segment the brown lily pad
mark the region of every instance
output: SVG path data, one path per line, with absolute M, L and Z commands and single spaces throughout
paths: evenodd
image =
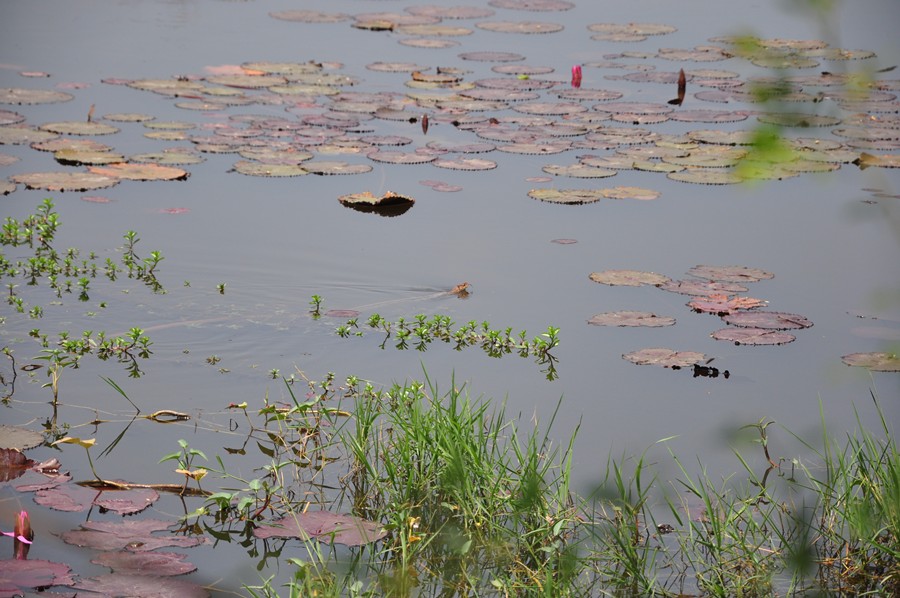
M 773 278 L 774 274 L 760 269 L 743 266 L 720 266 L 698 265 L 688 270 L 686 273 L 692 276 L 718 282 L 731 282 L 744 284 Z
M 751 312 L 739 312 L 723 316 L 724 321 L 735 326 L 757 328 L 769 330 L 777 330 L 800 329 L 811 327 L 813 323 L 803 316 L 784 312 L 756 311 Z
M 123 179 L 139 181 L 162 180 L 186 180 L 190 174 L 186 171 L 177 167 L 164 166 L 152 163 L 135 164 L 125 163 L 119 163 L 101 167 L 90 167 L 89 171 L 94 174 L 101 175 Z
M 660 192 L 653 190 L 630 186 L 619 186 L 609 189 L 602 189 L 603 196 L 610 199 L 631 199 L 647 201 L 648 200 L 654 200 L 660 197 Z
M 670 317 L 658 316 L 649 312 L 622 310 L 623 311 L 606 312 L 592 316 L 588 321 L 589 324 L 599 326 L 638 327 L 661 327 L 670 326 L 675 324 L 675 319 Z
M 143 552 L 119 551 L 112 552 L 108 551 L 99 553 L 91 562 L 111 569 L 120 574 L 141 574 L 149 571 L 158 576 L 176 576 L 186 574 L 196 570 L 197 566 L 185 561 L 186 554 L 161 551 Z
M 350 546 L 360 546 L 375 542 L 387 535 L 387 531 L 379 524 L 350 515 L 337 514 L 324 511 L 308 511 L 258 526 L 254 531 L 254 536 L 262 539 L 272 537 L 305 539 L 312 538 L 322 541 Z
M 747 297 L 732 297 L 726 294 L 713 294 L 692 300 L 687 305 L 695 311 L 703 313 L 710 313 L 718 315 L 727 315 L 735 312 L 739 310 L 746 310 L 764 306 L 767 302 L 763 300 Z
M 711 333 L 711 337 L 717 340 L 731 341 L 736 345 L 780 345 L 789 343 L 795 340 L 796 337 L 791 334 L 777 330 L 758 328 L 724 328 Z
M 593 203 L 602 199 L 602 194 L 599 190 L 581 189 L 532 189 L 527 193 L 531 197 L 545 202 L 571 205 Z
M 129 573 L 114 573 L 94 577 L 81 579 L 74 585 L 75 589 L 107 596 L 151 596 L 155 598 L 205 598 L 209 596 L 209 592 L 204 588 L 198 585 L 187 581 L 153 575 L 144 575 Z
M 485 21 L 474 24 L 481 29 L 494 32 L 528 34 L 541 34 L 558 32 L 563 30 L 565 26 L 555 23 L 528 21 L 519 22 L 507 21 Z
M 74 96 L 64 92 L 48 90 L 27 89 L 19 88 L 0 88 L 0 104 L 12 104 L 17 105 L 59 103 L 72 100 Z
M 47 172 L 45 173 L 33 173 L 14 175 L 10 177 L 13 182 L 25 185 L 26 189 L 38 189 L 63 192 L 68 191 L 84 192 L 90 190 L 106 188 L 116 185 L 121 180 L 117 177 L 88 172 Z
M 363 212 L 374 212 L 384 216 L 397 216 L 402 214 L 409 210 L 415 202 L 413 198 L 394 193 L 389 191 L 382 196 L 375 196 L 369 191 L 358 193 L 345 195 L 338 198 L 341 204 L 347 207 Z
M 703 353 L 687 351 L 676 351 L 666 348 L 648 348 L 621 355 L 624 359 L 638 365 L 655 365 L 667 368 L 678 369 L 695 365 L 705 361 L 706 357 Z
M 119 128 L 100 122 L 76 121 L 67 121 L 63 122 L 53 122 L 40 125 L 40 129 L 46 131 L 59 134 L 76 135 L 107 135 L 119 132 Z
M 119 522 L 110 522 L 88 521 L 81 524 L 81 529 L 72 530 L 59 534 L 65 543 L 102 550 L 114 550 L 127 549 L 137 552 L 150 551 L 164 547 L 191 547 L 203 544 L 205 540 L 201 537 L 191 537 L 171 534 L 153 535 L 154 532 L 168 531 L 173 522 L 151 519 L 141 519 L 139 520 L 126 520 Z
M 900 372 L 900 358 L 896 353 L 880 352 L 865 352 L 861 353 L 854 353 L 842 356 L 842 361 L 849 366 L 864 367 L 872 371 L 889 372 Z
M 12 559 L 8 560 L 0 560 L 0 596 L 24 596 L 24 590 L 41 589 L 56 585 L 67 586 L 72 586 L 75 582 L 68 565 L 44 560 L 27 560 Z
M 607 270 L 600 272 L 594 272 L 589 275 L 590 280 L 595 282 L 612 286 L 637 286 L 650 285 L 658 287 L 670 281 L 668 277 L 656 273 L 650 272 L 630 270 Z

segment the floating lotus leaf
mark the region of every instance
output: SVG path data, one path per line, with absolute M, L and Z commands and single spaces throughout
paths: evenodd
M 835 161 L 826 161 L 820 160 L 816 161 L 810 160 L 801 160 L 797 159 L 780 166 L 789 173 L 803 173 L 826 172 L 831 172 L 840 169 L 840 164 Z
M 352 19 L 351 15 L 340 13 L 327 13 L 318 11 L 304 10 L 286 10 L 282 11 L 269 12 L 269 16 L 276 19 L 295 22 L 312 23 L 335 23 Z
M 686 122 L 726 123 L 733 122 L 739 122 L 747 119 L 749 114 L 732 111 L 722 111 L 706 109 L 695 109 L 691 110 L 676 111 L 668 115 L 671 120 Z
M 716 46 L 704 46 L 691 49 L 682 49 L 664 48 L 660 49 L 657 57 L 663 59 L 675 61 L 712 62 L 725 60 L 732 57 L 732 54 Z
M 800 315 L 781 312 L 754 311 L 752 312 L 739 312 L 723 316 L 724 321 L 735 326 L 756 328 L 770 330 L 804 329 L 812 326 L 813 324 L 810 320 Z
M 567 238 L 561 238 L 557 239 L 554 239 L 550 241 L 553 243 L 564 245 L 566 245 L 575 244 L 579 242 L 575 239 Z
M 677 28 L 668 25 L 644 23 L 629 23 L 625 24 L 605 23 L 588 24 L 587 30 L 598 33 L 616 33 L 630 35 L 646 36 L 651 35 L 663 35 L 677 31 Z
M 622 97 L 622 93 L 616 91 L 596 89 L 578 88 L 580 89 L 570 89 L 556 92 L 556 95 L 562 99 L 585 101 L 595 101 L 602 102 L 616 100 Z M 601 109 L 602 104 L 598 104 L 594 109 Z
M 638 365 L 655 365 L 667 368 L 678 369 L 691 366 L 705 361 L 706 357 L 703 353 L 687 351 L 676 351 L 666 348 L 649 348 L 622 354 L 622 358 Z
M 0 126 L 4 126 L 8 125 L 22 123 L 27 119 L 24 115 L 17 113 L 13 111 L 4 110 L 0 110 Z
M 711 333 L 711 337 L 718 340 L 730 341 L 737 345 L 780 345 L 789 343 L 795 340 L 796 337 L 791 334 L 775 330 L 759 328 L 724 328 Z
M 346 162 L 335 162 L 314 161 L 303 163 L 303 169 L 314 174 L 324 175 L 343 174 L 362 174 L 372 171 L 372 167 L 367 164 L 349 164 Z
M 408 13 L 419 16 L 424 16 L 443 19 L 470 19 L 488 17 L 495 15 L 495 11 L 488 9 L 472 6 L 463 6 L 445 7 L 433 5 L 425 6 L 413 6 L 403 9 Z
M 556 165 L 547 165 L 541 168 L 544 172 L 558 176 L 565 176 L 577 178 L 607 178 L 615 175 L 618 171 L 609 169 L 595 167 L 584 164 L 577 164 L 568 166 Z
M 173 522 L 151 519 L 128 520 L 107 522 L 95 521 L 88 521 L 81 524 L 81 529 L 67 531 L 60 534 L 61 539 L 68 544 L 102 550 L 118 550 L 126 548 L 135 552 L 151 551 L 162 547 L 179 547 L 184 548 L 198 546 L 206 541 L 201 537 L 190 537 L 168 533 L 161 535 L 152 535 L 156 531 L 168 531 Z
M 502 21 L 483 21 L 475 24 L 478 28 L 494 32 L 528 34 L 541 34 L 558 32 L 563 30 L 565 26 L 555 23 L 526 21 L 522 22 Z
M 628 170 L 633 168 L 635 160 L 634 158 L 626 155 L 617 155 L 599 157 L 593 156 L 580 158 L 580 162 L 585 165 L 600 168 L 606 168 L 618 170 Z
M 210 594 L 205 588 L 187 581 L 153 575 L 145 575 L 126 573 L 114 573 L 88 578 L 81 578 L 73 587 L 84 592 L 107 596 L 146 596 L 156 598 L 207 598 Z
M 716 168 L 689 168 L 685 170 L 668 174 L 667 178 L 681 182 L 710 185 L 719 185 L 736 184 L 744 181 L 741 177 L 731 172 Z
M 528 101 L 536 99 L 540 97 L 538 93 L 526 91 L 516 91 L 501 89 L 493 89 L 478 88 L 469 90 L 460 90 L 459 95 L 466 98 L 470 98 L 476 100 L 492 102 L 511 102 Z
M 413 198 L 397 194 L 389 191 L 382 196 L 376 196 L 367 191 L 366 192 L 344 195 L 338 198 L 341 204 L 347 207 L 363 212 L 374 212 L 384 216 L 397 216 L 402 214 L 409 210 L 415 202 Z
M 859 155 L 858 159 L 853 161 L 861 170 L 869 167 L 896 168 L 900 168 L 900 156 L 888 154 L 880 155 L 875 155 L 864 152 Z
M 177 130 L 181 131 L 194 129 L 197 126 L 193 123 L 182 121 L 155 121 L 153 122 L 146 122 L 142 125 L 146 128 L 156 130 Z
M 852 163 L 860 158 L 857 152 L 847 149 L 835 149 L 833 150 L 825 150 L 821 151 L 811 150 L 802 150 L 795 152 L 798 161 L 831 162 L 839 164 L 848 163 Z
M 609 189 L 604 189 L 601 191 L 603 196 L 610 199 L 623 199 L 648 200 L 655 200 L 660 196 L 660 192 L 642 188 L 630 186 L 619 186 Z
M 72 512 L 79 512 L 88 510 L 92 505 L 121 515 L 131 515 L 143 511 L 159 499 L 159 495 L 155 490 L 148 488 L 137 488 L 126 490 L 110 490 L 100 491 L 74 484 L 67 484 L 37 491 L 34 497 L 36 503 L 56 510 Z
M 413 47 L 437 49 L 454 47 L 459 45 L 459 41 L 444 39 L 412 38 L 405 38 L 398 41 L 400 44 Z
M 572 205 L 592 203 L 598 201 L 603 197 L 599 190 L 579 189 L 533 189 L 528 192 L 529 197 L 546 202 Z
M 277 164 L 261 162 L 254 162 L 242 160 L 235 163 L 232 168 L 236 172 L 250 176 L 275 177 L 291 177 L 305 175 L 309 173 L 302 166 L 294 164 Z
M 872 58 L 876 56 L 874 52 L 866 50 L 848 50 L 840 48 L 820 48 L 812 50 L 806 51 L 805 54 L 811 57 L 832 61 L 859 60 Z
M 136 163 L 152 163 L 171 166 L 198 164 L 205 161 L 204 157 L 190 151 L 163 151 L 133 155 L 129 158 L 129 162 Z
M 157 576 L 174 576 L 183 575 L 196 570 L 196 566 L 185 561 L 187 555 L 179 553 L 156 551 L 150 552 L 109 551 L 98 553 L 96 557 L 91 560 L 92 563 L 107 567 L 120 574 L 139 574 L 150 571 Z
M 491 160 L 472 158 L 458 158 L 453 160 L 441 159 L 437 159 L 431 163 L 437 167 L 455 170 L 477 171 L 491 170 L 497 168 L 497 163 Z
M 774 274 L 760 269 L 743 266 L 720 266 L 698 265 L 686 271 L 689 275 L 708 280 L 719 282 L 749 283 L 774 278 Z
M 75 584 L 69 565 L 43 560 L 28 559 L 30 560 L 8 559 L 10 560 L 0 560 L 0 596 L 25 596 L 24 590 L 42 590 L 51 586 L 71 586 Z
M 649 312 L 635 311 L 623 310 L 625 311 L 607 312 L 594 315 L 587 322 L 592 325 L 603 326 L 634 327 L 661 327 L 670 326 L 675 324 L 675 319 L 670 317 L 661 317 Z
M 225 109 L 230 105 L 225 103 L 196 100 L 197 101 L 184 101 L 175 103 L 176 107 L 187 110 L 193 110 L 205 112 L 211 112 L 220 111 Z
M 489 152 L 496 149 L 495 145 L 487 143 L 457 143 L 441 141 L 432 141 L 427 144 L 428 148 L 439 152 L 458 153 L 472 154 Z
M 44 142 L 55 139 L 58 135 L 50 132 L 37 129 L 24 124 L 0 126 L 0 145 L 6 145 L 31 144 Z
M 377 151 L 367 154 L 368 158 L 376 162 L 395 164 L 402 164 L 406 165 L 427 163 L 432 162 L 436 159 L 436 156 L 413 152 L 385 151 Z
M 721 316 L 733 313 L 739 310 L 746 310 L 764 306 L 767 302 L 763 300 L 747 297 L 732 297 L 726 294 L 713 294 L 703 297 L 699 297 L 689 302 L 687 305 L 697 312 L 717 314 Z
M 601 110 L 616 113 L 625 113 L 642 115 L 645 114 L 651 115 L 664 114 L 668 114 L 674 111 L 674 107 L 664 104 L 659 104 L 643 102 L 606 102 L 594 106 L 594 110 Z
M 459 57 L 464 60 L 487 62 L 514 62 L 524 60 L 524 56 L 520 54 L 510 52 L 488 51 L 482 52 L 470 52 L 459 54 Z
M 77 135 L 104 135 L 113 134 L 119 132 L 119 128 L 100 122 L 74 121 L 67 121 L 65 122 L 56 122 L 46 123 L 38 127 L 42 130 L 60 134 Z
M 183 141 L 188 139 L 187 133 L 180 131 L 156 131 L 143 134 L 145 138 L 166 141 Z
M 855 353 L 842 356 L 842 361 L 849 366 L 853 366 L 864 367 L 873 371 L 890 372 L 900 372 L 900 357 L 893 353 L 881 352 L 869 352 L 867 353 Z
M 657 124 L 665 122 L 669 119 L 668 115 L 648 115 L 624 113 L 616 113 L 611 115 L 611 120 L 624 123 L 636 125 Z
M 43 436 L 40 434 L 31 430 L 17 426 L 7 425 L 0 425 L 0 448 L 5 449 L 15 449 L 22 451 L 38 446 L 43 443 Z
M 4 180 L 0 180 L 0 194 L 7 195 L 12 192 L 16 190 L 16 185 L 8 181 Z
M 564 0 L 490 0 L 488 4 L 495 7 L 515 10 L 532 11 L 565 11 L 574 8 L 575 4 Z
M 514 143 L 497 146 L 497 150 L 508 153 L 521 154 L 546 155 L 561 153 L 568 150 L 571 145 L 569 142 L 561 141 L 545 141 L 547 142 L 521 143 Z
M 85 192 L 85 191 L 111 187 L 119 183 L 121 179 L 113 176 L 87 172 L 47 172 L 45 173 L 31 173 L 14 175 L 10 177 L 13 182 L 25 185 L 26 189 L 38 189 L 63 192 L 68 191 Z
M 649 36 L 630 33 L 619 33 L 611 32 L 609 33 L 596 33 L 591 35 L 591 39 L 597 41 L 624 42 L 638 42 L 645 41 Z
M 74 96 L 64 92 L 48 90 L 27 89 L 19 88 L 0 88 L 0 104 L 24 105 L 58 103 L 72 100 Z
M 658 287 L 670 281 L 668 277 L 656 273 L 650 272 L 630 270 L 607 270 L 600 272 L 594 272 L 589 275 L 590 280 L 595 282 L 612 286 L 637 286 L 650 285 Z
M 588 109 L 580 104 L 570 103 L 544 102 L 538 103 L 530 103 L 513 106 L 513 110 L 526 114 L 547 115 L 567 115 L 585 111 Z
M 769 54 L 752 57 L 749 61 L 754 65 L 766 68 L 779 69 L 789 69 L 812 68 L 817 67 L 820 63 L 812 58 L 795 54 Z
M 198 81 L 177 79 L 145 79 L 127 82 L 126 86 L 136 89 L 173 96 L 186 95 L 194 95 L 199 90 L 203 89 L 203 84 Z
M 116 122 L 145 122 L 152 121 L 156 118 L 151 115 L 140 113 L 110 113 L 103 116 L 104 119 Z
M 395 32 L 400 34 L 441 37 L 448 37 L 463 36 L 472 34 L 473 30 L 465 27 L 442 25 L 436 25 L 426 24 L 424 25 L 401 25 L 394 28 Z
M 325 511 L 306 511 L 266 524 L 258 525 L 253 532 L 255 537 L 264 539 L 272 537 L 305 539 L 314 538 L 320 541 L 343 544 L 349 546 L 360 546 L 378 541 L 387 535 L 387 531 L 379 524 L 350 515 L 335 514 Z
M 507 78 L 489 78 L 476 80 L 475 84 L 481 87 L 493 89 L 501 89 L 517 91 L 530 91 L 548 89 L 553 87 L 555 83 L 551 81 L 531 78 L 527 79 L 518 79 L 505 77 Z
M 103 175 L 122 179 L 142 181 L 157 180 L 186 180 L 190 174 L 186 171 L 179 168 L 150 163 L 140 164 L 119 163 L 101 167 L 90 167 L 89 171 L 94 174 Z
M 356 310 L 348 309 L 333 309 L 325 312 L 324 315 L 328 317 L 347 318 L 355 318 L 359 316 L 360 312 Z
M 436 24 L 440 22 L 440 18 L 434 16 L 409 14 L 390 12 L 377 12 L 373 13 L 364 13 L 354 15 L 354 19 L 359 22 L 364 22 L 368 21 L 381 22 L 385 21 L 398 25 Z
M 687 295 L 698 296 L 707 296 L 718 293 L 739 293 L 746 292 L 748 288 L 737 283 L 719 282 L 705 280 L 701 280 L 687 279 L 689 280 L 671 281 L 667 282 L 659 286 L 663 290 Z
M 735 145 L 750 145 L 753 141 L 753 135 L 751 131 L 742 131 L 698 130 L 689 132 L 688 136 L 692 139 L 703 143 L 734 146 Z
M 213 84 L 239 88 L 254 89 L 264 88 L 278 85 L 282 85 L 287 82 L 284 77 L 273 75 L 251 75 L 227 75 L 215 76 L 207 78 L 208 82 Z
M 378 61 L 367 65 L 366 66 L 367 69 L 378 72 L 410 72 L 423 70 L 427 67 L 415 63 L 405 62 L 384 62 Z
M 840 124 L 841 120 L 835 117 L 824 115 L 797 113 L 769 113 L 762 114 L 757 117 L 760 122 L 788 127 L 805 128 L 811 127 L 834 126 Z
M 636 160 L 633 165 L 634 170 L 651 172 L 672 173 L 679 172 L 685 169 L 686 167 L 664 162 L 659 162 L 647 160 Z
M 106 151 L 78 150 L 73 149 L 63 149 L 54 153 L 54 158 L 58 163 L 71 166 L 88 165 L 100 165 L 124 162 L 125 160 L 124 156 Z

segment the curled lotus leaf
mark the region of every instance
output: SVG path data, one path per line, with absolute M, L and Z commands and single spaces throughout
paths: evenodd
M 687 271 L 688 275 L 708 280 L 719 282 L 750 283 L 774 278 L 774 274 L 757 268 L 742 266 L 719 266 L 697 265 Z
M 756 328 L 771 330 L 803 329 L 813 326 L 812 322 L 803 316 L 784 312 L 756 311 L 751 312 L 747 311 L 723 316 L 723 320 L 734 326 Z
M 659 316 L 649 312 L 626 310 L 611 312 L 606 312 L 592 316 L 588 321 L 589 324 L 599 326 L 636 327 L 660 327 L 675 325 L 675 319 L 671 317 Z
M 47 172 L 45 173 L 31 173 L 15 175 L 10 177 L 13 182 L 25 185 L 26 189 L 38 189 L 63 192 L 68 191 L 84 192 L 90 190 L 112 187 L 120 182 L 120 178 L 112 176 L 88 172 Z
M 638 365 L 656 365 L 667 368 L 678 369 L 691 366 L 706 361 L 706 357 L 703 353 L 688 351 L 676 351 L 666 348 L 648 348 L 621 355 L 624 359 Z
M 89 168 L 90 173 L 123 179 L 140 181 L 161 180 L 186 180 L 189 176 L 188 172 L 180 168 L 150 163 L 140 164 L 119 163 L 106 166 Z
M 564 26 L 556 23 L 529 21 L 516 22 L 512 21 L 485 21 L 474 24 L 478 28 L 493 32 L 508 33 L 531 34 L 542 34 L 559 32 L 563 30 Z
M 864 367 L 873 371 L 888 372 L 900 372 L 900 358 L 896 353 L 880 352 L 862 352 L 845 355 L 841 358 L 844 363 L 850 366 Z
M 64 92 L 50 90 L 46 90 L 15 88 L 0 88 L 0 104 L 26 105 L 35 104 L 42 104 L 66 102 L 72 100 L 74 96 Z
M 531 197 L 545 202 L 572 205 L 592 203 L 598 201 L 603 197 L 599 190 L 581 189 L 532 189 L 527 193 Z
M 589 275 L 590 280 L 595 282 L 612 286 L 637 286 L 650 285 L 658 287 L 670 281 L 668 277 L 657 273 L 632 270 L 606 270 L 599 272 L 594 272 Z
M 379 524 L 350 515 L 337 514 L 324 511 L 306 511 L 266 524 L 258 525 L 254 530 L 254 536 L 258 538 L 280 537 L 285 538 L 312 538 L 322 541 L 350 546 L 360 546 L 377 541 L 387 535 L 387 531 Z
M 896 168 L 900 168 L 900 156 L 889 154 L 879 155 L 875 155 L 864 152 L 862 152 L 857 159 L 852 162 L 862 170 L 869 167 Z
M 789 343 L 795 340 L 795 336 L 791 334 L 777 330 L 758 328 L 726 328 L 715 331 L 710 335 L 713 339 L 733 342 L 736 345 L 780 345 Z
M 72 135 L 105 135 L 117 133 L 120 129 L 114 126 L 100 122 L 76 121 L 65 121 L 61 122 L 53 122 L 40 125 L 40 129 L 54 133 Z

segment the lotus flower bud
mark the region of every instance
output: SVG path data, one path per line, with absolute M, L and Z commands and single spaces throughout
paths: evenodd
M 574 88 L 580 88 L 582 79 L 582 67 L 579 65 L 574 65 L 572 68 L 572 73 L 571 86 Z
M 18 560 L 26 560 L 27 556 L 33 537 L 33 533 L 27 511 L 23 510 L 17 514 L 14 529 L 14 558 Z

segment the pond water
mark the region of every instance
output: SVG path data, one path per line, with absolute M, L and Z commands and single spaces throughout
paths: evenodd
M 116 450 L 96 463 L 105 477 L 172 481 L 171 463 L 156 465 L 183 438 L 212 456 L 242 433 L 207 432 L 228 404 L 285 398 L 284 385 L 267 372 L 354 375 L 382 386 L 428 375 L 444 388 L 464 380 L 473 394 L 506 401 L 508 412 L 546 423 L 562 396 L 562 407 L 552 433 L 563 442 L 581 424 L 573 463 L 578 487 L 587 491 L 603 474 L 607 455 L 638 454 L 663 437 L 686 464 L 698 459 L 723 477 L 740 468 L 726 442 L 728 430 L 766 418 L 811 440 L 821 431 L 820 408 L 833 435 L 855 429 L 855 408 L 865 426 L 878 422 L 868 394 L 875 389 L 889 422 L 900 421 L 900 377 L 843 365 L 842 354 L 887 350 L 900 340 L 899 171 L 842 164 L 837 171 L 741 185 L 706 185 L 676 182 L 662 173 L 623 169 L 612 178 L 596 180 L 547 175 L 544 165 L 574 165 L 584 154 L 611 155 L 614 149 L 576 147 L 554 155 L 523 155 L 500 150 L 463 156 L 496 161 L 494 170 L 470 171 L 372 161 L 363 153 L 320 153 L 313 158 L 371 165 L 368 173 L 334 176 L 260 177 L 235 172 L 236 153 L 203 152 L 186 181 L 123 182 L 105 190 L 62 193 L 18 188 L 2 199 L 2 215 L 22 219 L 45 197 L 53 197 L 62 222 L 58 243 L 114 257 L 126 230 L 138 230 L 141 250 L 163 253 L 159 274 L 168 294 L 156 295 L 139 285 L 94 284 L 88 304 L 71 298 L 46 310 L 37 324 L 4 306 L 3 344 L 13 347 L 20 365 L 40 352 L 26 336 L 28 329 L 123 332 L 135 325 L 148 331 L 154 353 L 135 380 L 114 364 L 89 358 L 62 377 L 60 419 L 75 425 L 101 417 L 114 423 L 76 429 L 105 447 L 130 419 L 128 406 L 101 378 L 111 376 L 146 413 L 163 408 L 189 412 L 195 419 L 176 426 L 136 423 Z M 93 105 L 95 122 L 115 113 L 139 113 L 195 125 L 188 135 L 210 135 L 242 114 L 291 119 L 328 112 L 329 99 L 233 88 L 256 102 L 204 110 L 178 108 L 180 99 L 102 81 L 212 76 L 216 67 L 254 62 L 327 63 L 324 71 L 357 79 L 343 91 L 396 94 L 415 113 L 432 115 L 427 133 L 418 122 L 362 117 L 357 135 L 403 136 L 412 142 L 387 149 L 411 152 L 430 143 L 494 143 L 444 119 L 433 106 L 415 108 L 404 93 L 451 94 L 451 90 L 410 88 L 410 71 L 372 71 L 371 63 L 413 63 L 432 76 L 438 67 L 463 69 L 464 83 L 504 76 L 491 68 L 512 63 L 552 67 L 553 91 L 538 90 L 539 102 L 561 102 L 554 92 L 570 89 L 570 68 L 583 64 L 582 89 L 617 90 L 621 102 L 667 104 L 677 85 L 622 79 L 629 73 L 718 69 L 746 78 L 774 73 L 737 58 L 710 63 L 659 58 L 660 48 L 693 49 L 718 36 L 752 32 L 764 38 L 823 39 L 833 47 L 874 51 L 877 57 L 855 61 L 828 61 L 790 74 L 882 69 L 900 63 L 896 27 L 900 11 L 893 0 L 842 6 L 823 24 L 778 2 L 746 2 L 732 13 L 713 1 L 603 3 L 579 2 L 572 10 L 540 12 L 493 8 L 494 16 L 442 22 L 469 30 L 468 35 L 423 37 L 450 43 L 448 47 L 407 46 L 417 35 L 353 28 L 350 20 L 308 24 L 273 18 L 269 13 L 298 9 L 291 1 L 6 1 L 0 10 L 0 88 L 57 89 L 75 96 L 66 103 L 1 106 L 25 116 L 29 125 L 84 120 Z M 768 301 L 768 309 L 802 315 L 815 324 L 784 346 L 739 346 L 709 337 L 724 324 L 714 315 L 691 312 L 688 296 L 642 287 L 610 286 L 590 281 L 591 272 L 621 269 L 656 272 L 678 280 L 697 264 L 759 268 L 775 276 L 752 284 L 746 295 Z M 310 318 L 308 301 L 316 293 L 326 309 L 351 309 L 392 318 L 441 313 L 460 323 L 473 320 L 534 335 L 559 326 L 558 379 L 551 382 L 530 358 L 490 358 L 475 347 L 458 352 L 436 343 L 424 352 L 381 349 L 377 333 L 343 340 L 333 332 L 346 318 Z M 193 579 L 233 590 L 275 572 L 275 563 L 258 573 L 240 546 L 219 546 L 215 558 L 190 555 L 201 571 Z M 702 352 L 731 376 L 714 378 L 625 361 L 621 354 L 650 347 Z M 42 370 L 30 379 L 21 373 L 11 404 L 0 411 L 1 422 L 36 427 L 50 415 Z M 532 188 L 590 189 L 635 186 L 660 192 L 656 200 L 607 199 L 584 205 L 562 205 L 529 198 Z M 122 131 L 92 138 L 127 156 L 192 144 L 148 138 L 141 122 L 110 122 Z M 337 197 L 366 191 L 380 195 L 390 190 L 416 199 L 413 209 L 393 219 L 347 209 Z M 4 488 L 0 521 L 9 521 L 20 503 L 30 510 L 37 530 L 65 531 L 83 518 L 46 510 Z M 20 161 L 0 167 L 0 176 L 84 168 L 58 166 L 51 153 L 12 143 L 0 151 Z M 634 42 L 593 40 L 587 23 L 670 24 L 676 31 Z M 593 314 L 635 309 L 676 318 L 677 325 L 662 328 L 614 328 L 587 325 Z M 753 116 L 737 123 L 665 122 L 646 126 L 610 121 L 599 124 L 679 136 L 698 129 L 741 130 L 759 125 Z M 41 531 L 40 558 L 65 560 L 86 576 L 104 570 Z M 326 4 L 328 13 L 402 12 L 411 2 L 337 0 Z M 526 34 L 489 31 L 474 25 L 486 21 L 531 21 L 563 25 L 558 33 Z M 80 451 L 70 446 L 60 454 L 44 447 L 28 454 L 37 460 L 56 454 L 77 478 L 90 475 Z M 682 109 L 759 110 L 749 103 L 702 101 L 692 78 Z M 853 113 L 828 99 L 791 108 L 844 118 Z M 791 457 L 798 446 L 779 428 L 770 446 L 780 456 Z M 788 135 L 841 141 L 831 126 L 788 131 Z M 522 61 L 463 60 L 469 52 L 519 53 Z M 473 115 L 504 120 L 523 113 L 503 108 Z M 442 292 L 465 280 L 471 285 L 465 299 Z M 181 506 L 162 501 L 155 515 L 175 517 Z M 421 181 L 440 181 L 462 189 L 444 193 Z M 262 455 L 239 465 L 249 471 L 266 463 Z M 49 295 L 30 290 L 33 301 L 49 303 Z M 667 453 L 651 451 L 663 472 Z M 49 77 L 24 77 L 22 72 L 47 72 Z M 83 201 L 98 194 L 109 202 Z

